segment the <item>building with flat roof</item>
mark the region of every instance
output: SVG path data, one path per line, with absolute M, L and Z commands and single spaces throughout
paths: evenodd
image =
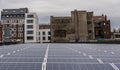
M 112 39 L 115 40 L 120 40 L 120 29 L 114 29 L 114 31 L 112 33 Z
M 37 43 L 39 41 L 38 36 L 38 31 L 39 33 L 38 28 L 39 30 L 38 26 L 39 28 L 38 21 L 38 17 L 36 13 L 26 13 L 25 16 L 25 32 L 24 30 L 25 38 L 24 36 L 25 43 Z
M 50 25 L 48 24 L 39 24 L 39 36 L 38 34 L 39 39 L 39 43 L 46 43 L 50 42 L 51 38 Z
M 25 18 L 25 14 L 29 12 L 28 9 L 29 8 L 21 8 L 17 9 L 3 9 L 1 12 L 1 23 L 3 26 L 3 42 L 17 42 L 24 43 L 24 28 Z
M 81 11 L 79 11 L 75 10 L 71 12 L 71 16 L 65 17 L 57 17 L 51 16 L 50 22 L 51 28 L 51 42 L 78 42 L 82 41 L 93 40 L 94 38 L 94 25 L 92 19 L 93 21 L 93 12 Z
M 94 16 L 93 18 L 94 26 L 95 34 L 95 38 L 96 40 L 103 39 L 110 39 L 111 37 L 111 29 L 110 20 L 107 20 L 107 16 L 105 15 L 106 16 L 103 15 L 101 16 Z

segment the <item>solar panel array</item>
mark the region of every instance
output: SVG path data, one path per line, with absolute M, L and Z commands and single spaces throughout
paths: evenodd
M 119 70 L 120 68 L 120 45 L 106 44 L 18 44 L 18 45 L 0 46 L 0 70 Z

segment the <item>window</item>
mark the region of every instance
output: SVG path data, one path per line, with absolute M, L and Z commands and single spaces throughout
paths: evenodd
M 43 41 L 44 40 L 47 38 L 43 37 Z
M 39 34 L 40 36 L 40 31 Z
M 88 33 L 92 33 L 92 31 L 90 30 L 88 30 Z
M 20 15 L 17 15 L 17 17 L 20 17 Z
M 48 37 L 48 40 L 51 40 L 51 37 Z
M 27 18 L 34 18 L 34 15 L 27 15 Z
M 9 17 L 9 15 L 5 16 L 8 17 Z
M 27 34 L 33 34 L 33 31 L 27 31 Z
M 29 29 L 33 29 L 33 25 L 27 25 L 28 30 Z
M 13 12 L 16 12 L 14 9 Z
M 5 17 L 3 14 L 2 17 Z
M 28 35 L 27 40 L 33 40 L 34 37 L 33 36 L 29 36 Z
M 66 30 L 55 30 L 54 33 L 54 37 L 66 37 Z
M 49 30 L 48 35 L 51 35 L 50 31 Z
M 16 15 L 12 16 L 15 17 L 16 17 Z
M 27 23 L 33 23 L 33 20 L 27 20 Z
M 22 9 L 20 12 L 24 12 Z
M 45 35 L 45 32 L 43 32 L 43 35 Z

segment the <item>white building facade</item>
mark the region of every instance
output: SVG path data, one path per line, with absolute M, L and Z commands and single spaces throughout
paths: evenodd
M 24 39 L 25 37 L 24 41 L 25 39 L 25 43 L 37 43 L 39 41 L 38 36 L 38 25 L 39 27 L 38 22 L 38 17 L 36 13 L 26 13 L 25 18 L 25 34 L 24 32 L 25 36 Z
M 39 38 L 39 43 L 49 43 L 51 38 L 50 27 L 50 25 L 39 25 L 39 36 L 38 34 Z

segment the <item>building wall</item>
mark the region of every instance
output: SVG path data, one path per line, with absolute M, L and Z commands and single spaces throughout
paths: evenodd
M 116 40 L 120 40 L 120 32 L 114 32 L 113 35 L 113 39 Z
M 6 20 L 2 20 L 3 27 L 4 35 L 4 41 L 9 42 L 17 42 L 18 41 L 22 43 L 24 42 L 24 19 L 4 19 Z M 4 22 L 6 21 L 13 21 L 11 22 Z M 17 21 L 18 20 L 20 21 Z M 16 21 L 18 22 L 15 22 Z
M 36 13 L 26 13 L 25 24 L 25 43 L 34 43 L 38 42 L 39 38 L 38 40 L 38 18 Z
M 50 31 L 50 29 L 39 29 L 39 42 L 41 43 L 48 42 L 46 43 L 50 42 L 51 36 L 49 33 Z
M 111 36 L 111 39 L 116 40 L 120 40 L 120 28 L 118 29 L 114 29 Z
M 28 9 L 26 8 L 22 8 L 18 9 L 3 9 L 1 12 L 1 23 L 3 26 L 3 41 L 6 42 L 17 42 L 24 43 L 24 29 L 25 17 L 25 13 L 29 12 L 28 11 Z
M 83 41 L 90 40 L 94 39 L 94 30 L 93 26 L 94 28 L 92 20 L 93 14 L 93 12 L 80 11 L 74 10 L 76 11 L 72 11 L 71 13 L 73 21 L 72 22 L 74 23 L 75 27 L 75 33 L 76 41 Z
M 50 25 L 49 24 L 47 25 L 43 24 L 45 25 L 39 25 L 39 43 L 41 43 L 48 42 L 46 43 L 50 42 L 51 38 Z
M 0 43 L 4 42 L 3 41 L 2 34 L 3 33 L 2 30 L 2 26 L 0 22 Z
M 51 16 L 51 24 L 50 22 L 51 28 L 51 42 L 69 42 L 75 40 L 75 35 L 74 32 L 75 34 L 74 25 L 72 22 L 72 18 L 70 17 L 57 17 Z
M 82 41 L 91 40 L 95 39 L 94 34 L 94 30 L 93 17 L 92 19 L 93 15 L 93 12 L 79 11 L 75 10 L 71 12 L 71 16 L 69 17 L 57 17 L 51 16 L 51 25 L 50 23 L 51 27 L 51 42 L 77 42 Z
M 101 38 L 106 39 L 110 39 L 111 37 L 111 33 L 110 20 L 107 20 L 107 17 L 103 15 L 101 16 L 95 16 L 93 17 L 94 23 L 95 37 L 96 39 Z

